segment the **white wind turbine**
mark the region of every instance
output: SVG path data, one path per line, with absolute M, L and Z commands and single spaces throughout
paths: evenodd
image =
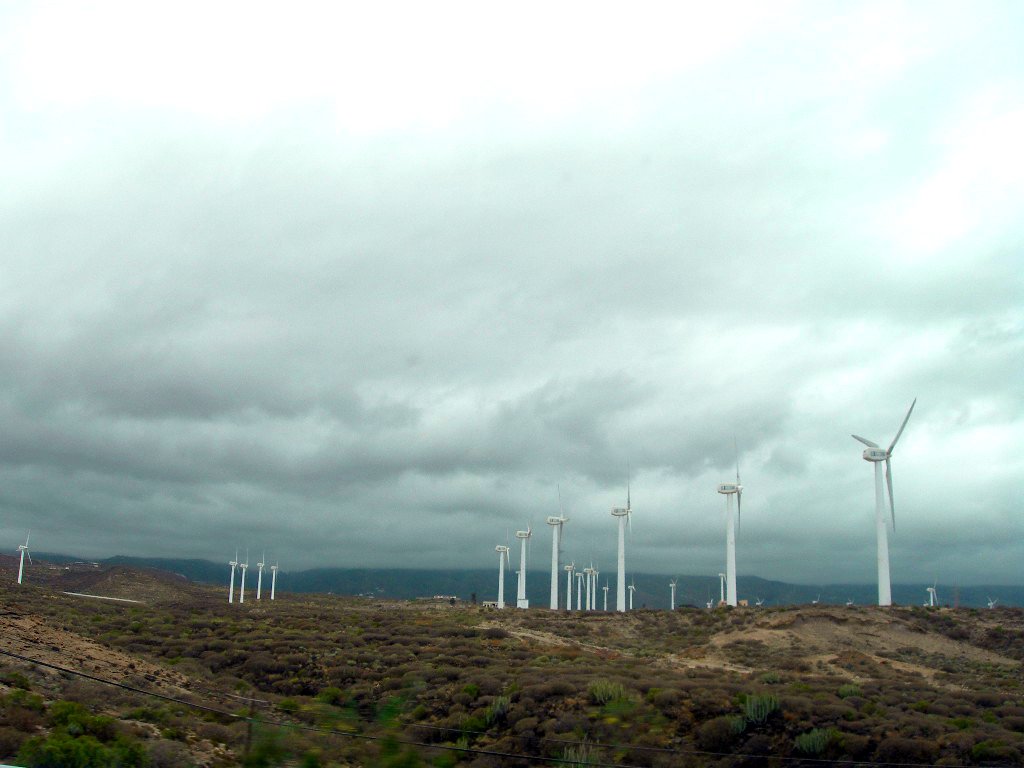
M 628 586 L 629 594 L 629 610 L 633 610 L 635 587 L 635 582 L 631 581 L 630 585 Z
M 887 449 L 882 449 L 875 443 L 857 435 L 851 436 L 868 447 L 862 453 L 863 459 L 874 464 L 877 550 L 878 590 L 879 606 L 888 606 L 892 605 L 887 530 L 884 514 L 884 505 L 881 462 L 885 462 L 885 477 L 888 491 L 893 529 L 895 531 L 894 505 L 892 487 L 891 458 L 894 448 L 904 429 L 916 404 L 916 397 L 910 407 L 898 431 Z
M 818 593 L 817 597 L 813 600 L 811 602 L 812 605 L 816 605 L 819 604 L 820 598 L 820 593 Z
M 935 607 L 938 605 L 937 590 L 937 580 L 932 587 L 925 588 L 929 596 L 929 600 L 928 607 Z
M 236 553 L 234 559 L 228 563 L 231 567 L 231 574 L 229 594 L 229 604 L 234 603 L 234 594 L 235 574 L 236 568 L 239 564 L 238 559 L 238 551 L 236 548 Z
M 718 575 L 720 579 L 720 604 L 724 604 L 726 596 L 726 574 L 720 572 Z
M 993 599 L 989 596 L 987 599 L 987 605 L 989 609 L 994 609 L 994 608 L 998 601 L 998 599 Z
M 755 601 L 755 606 L 758 607 L 762 607 L 764 603 L 764 599 L 760 597 L 757 597 Z
M 258 571 L 258 578 L 256 598 L 258 601 L 261 600 L 261 594 L 262 576 L 263 570 L 265 566 L 265 552 L 264 550 L 261 560 L 257 563 Z
M 677 581 L 678 580 L 674 579 L 669 582 L 671 597 L 670 608 L 673 612 L 675 610 L 676 602 L 676 593 Z
M 32 563 L 32 559 L 29 550 L 30 531 L 26 537 L 26 542 L 23 544 L 18 546 L 18 550 L 20 553 L 20 559 L 17 581 L 18 585 L 23 583 L 24 561 L 27 553 L 31 565 Z
M 729 482 L 718 484 L 717 492 L 726 496 L 726 587 L 723 599 L 729 606 L 737 607 L 737 602 L 735 548 L 736 535 L 732 510 L 732 497 L 736 495 L 737 509 L 736 522 L 740 520 L 741 500 L 743 487 L 740 483 L 737 451 L 736 483 Z
M 599 571 L 597 567 L 593 565 L 593 572 L 591 575 L 592 582 L 591 601 L 591 610 L 597 610 L 597 598 L 599 579 Z
M 593 602 L 592 587 L 593 577 L 595 572 L 592 565 L 582 570 L 586 577 L 586 596 L 585 598 L 586 610 L 589 611 L 593 609 Z
M 566 573 L 567 584 L 566 591 L 566 605 L 567 611 L 572 611 L 572 589 L 573 573 L 575 569 L 574 563 L 563 566 Z
M 238 563 L 241 572 L 239 598 L 239 604 L 244 603 L 245 595 L 245 578 L 248 565 L 248 549 L 247 551 L 245 563 Z
M 275 600 L 276 579 L 279 568 L 278 564 L 275 562 L 274 566 L 270 566 L 272 576 L 271 591 L 270 600 Z
M 577 587 L 576 604 L 576 610 L 581 612 L 582 608 L 583 589 L 584 571 L 587 569 L 583 569 L 580 571 L 576 572 Z
M 532 529 L 528 526 L 527 531 L 515 531 L 515 537 L 521 540 L 520 567 L 518 574 L 517 608 L 525 609 L 529 607 L 529 602 L 526 595 L 526 575 L 527 543 L 532 535 Z
M 603 597 L 603 609 L 606 613 L 608 610 L 608 597 L 609 585 L 606 578 L 606 585 L 602 589 L 604 594 Z
M 504 588 L 504 579 L 505 571 L 509 569 L 509 547 L 504 545 L 498 545 L 494 548 L 499 557 L 498 592 L 497 608 L 501 609 L 505 609 Z
M 546 521 L 548 525 L 552 526 L 553 533 L 552 546 L 552 554 L 550 600 L 550 608 L 557 611 L 559 604 L 558 589 L 559 567 L 559 549 L 563 524 L 569 520 L 561 514 L 561 507 L 560 509 L 560 516 L 547 516 Z
M 616 600 L 616 610 L 623 613 L 626 609 L 625 553 L 625 536 L 627 523 L 631 532 L 631 514 L 630 483 L 629 473 L 627 470 L 627 504 L 625 508 L 614 508 L 610 511 L 612 516 L 618 518 L 618 557 L 617 564 L 618 568 Z

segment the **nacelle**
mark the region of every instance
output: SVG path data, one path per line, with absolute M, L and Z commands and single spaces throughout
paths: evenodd
M 559 525 L 565 522 L 565 518 L 554 516 L 548 516 L 546 519 L 547 524 L 552 525 Z
M 888 457 L 888 453 L 886 450 L 879 448 L 874 448 L 868 447 L 863 452 L 863 459 L 870 462 L 878 462 L 886 460 Z
M 629 510 L 622 508 L 614 508 L 610 511 L 612 515 L 622 517 L 629 515 Z
M 718 485 L 717 491 L 722 494 L 729 494 L 738 493 L 740 489 L 739 485 L 735 483 L 723 483 Z

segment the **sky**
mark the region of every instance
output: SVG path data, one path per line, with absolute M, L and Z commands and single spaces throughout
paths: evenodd
M 544 518 L 565 510 L 564 558 L 613 570 L 617 527 L 609 509 L 633 501 L 626 568 L 648 573 L 716 575 L 725 565 L 725 503 L 715 487 L 740 471 L 745 494 L 736 554 L 738 573 L 811 584 L 875 581 L 873 472 L 852 432 L 887 446 L 915 397 L 918 403 L 892 457 L 896 526 L 890 537 L 894 583 L 1024 584 L 1024 57 L 1024 6 L 1014 1 L 725 4 L 475 3 L 5 3 L 0 13 L 0 535 L 12 553 L 30 530 L 34 549 L 93 557 L 120 555 L 230 559 L 237 547 L 294 569 L 313 567 L 491 567 L 508 535 L 532 525 L 531 569 L 548 569 L 552 536 Z

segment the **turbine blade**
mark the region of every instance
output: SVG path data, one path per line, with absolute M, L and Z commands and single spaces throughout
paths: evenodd
M 26 553 L 30 562 L 30 564 L 34 564 L 33 563 L 30 552 L 27 550 L 26 549 Z
M 885 473 L 888 490 L 892 520 L 893 530 L 895 533 L 895 525 L 894 506 L 890 460 L 887 457 L 886 462 L 886 471 Z
M 878 448 L 878 445 L 872 441 L 866 439 L 857 435 L 850 435 L 855 439 L 867 446 L 874 448 Z
M 916 397 L 910 407 L 896 435 L 893 439 L 888 449 L 888 452 L 891 456 L 893 450 L 905 427 L 916 404 Z
M 630 463 L 627 459 L 627 511 L 631 510 L 630 488 L 631 472 Z

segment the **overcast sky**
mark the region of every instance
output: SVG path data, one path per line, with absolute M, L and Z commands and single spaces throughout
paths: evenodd
M 0 18 L 0 534 L 11 552 L 29 529 L 39 551 L 229 559 L 237 546 L 279 560 L 282 567 L 497 566 L 493 546 L 532 522 L 537 577 L 550 558 L 550 530 L 543 519 L 565 505 L 565 558 L 613 570 L 616 524 L 608 510 L 625 502 L 627 462 L 632 468 L 633 533 L 626 558 L 630 571 L 713 575 L 724 569 L 724 500 L 715 485 L 735 476 L 735 438 L 744 487 L 738 573 L 810 583 L 875 580 L 873 472 L 852 432 L 888 445 L 913 398 L 919 402 L 893 457 L 897 528 L 891 544 L 893 582 L 1024 583 L 1024 64 L 1024 4 L 1012 1 L 654 5 L 440 3 L 262 4 L 5 3 Z

